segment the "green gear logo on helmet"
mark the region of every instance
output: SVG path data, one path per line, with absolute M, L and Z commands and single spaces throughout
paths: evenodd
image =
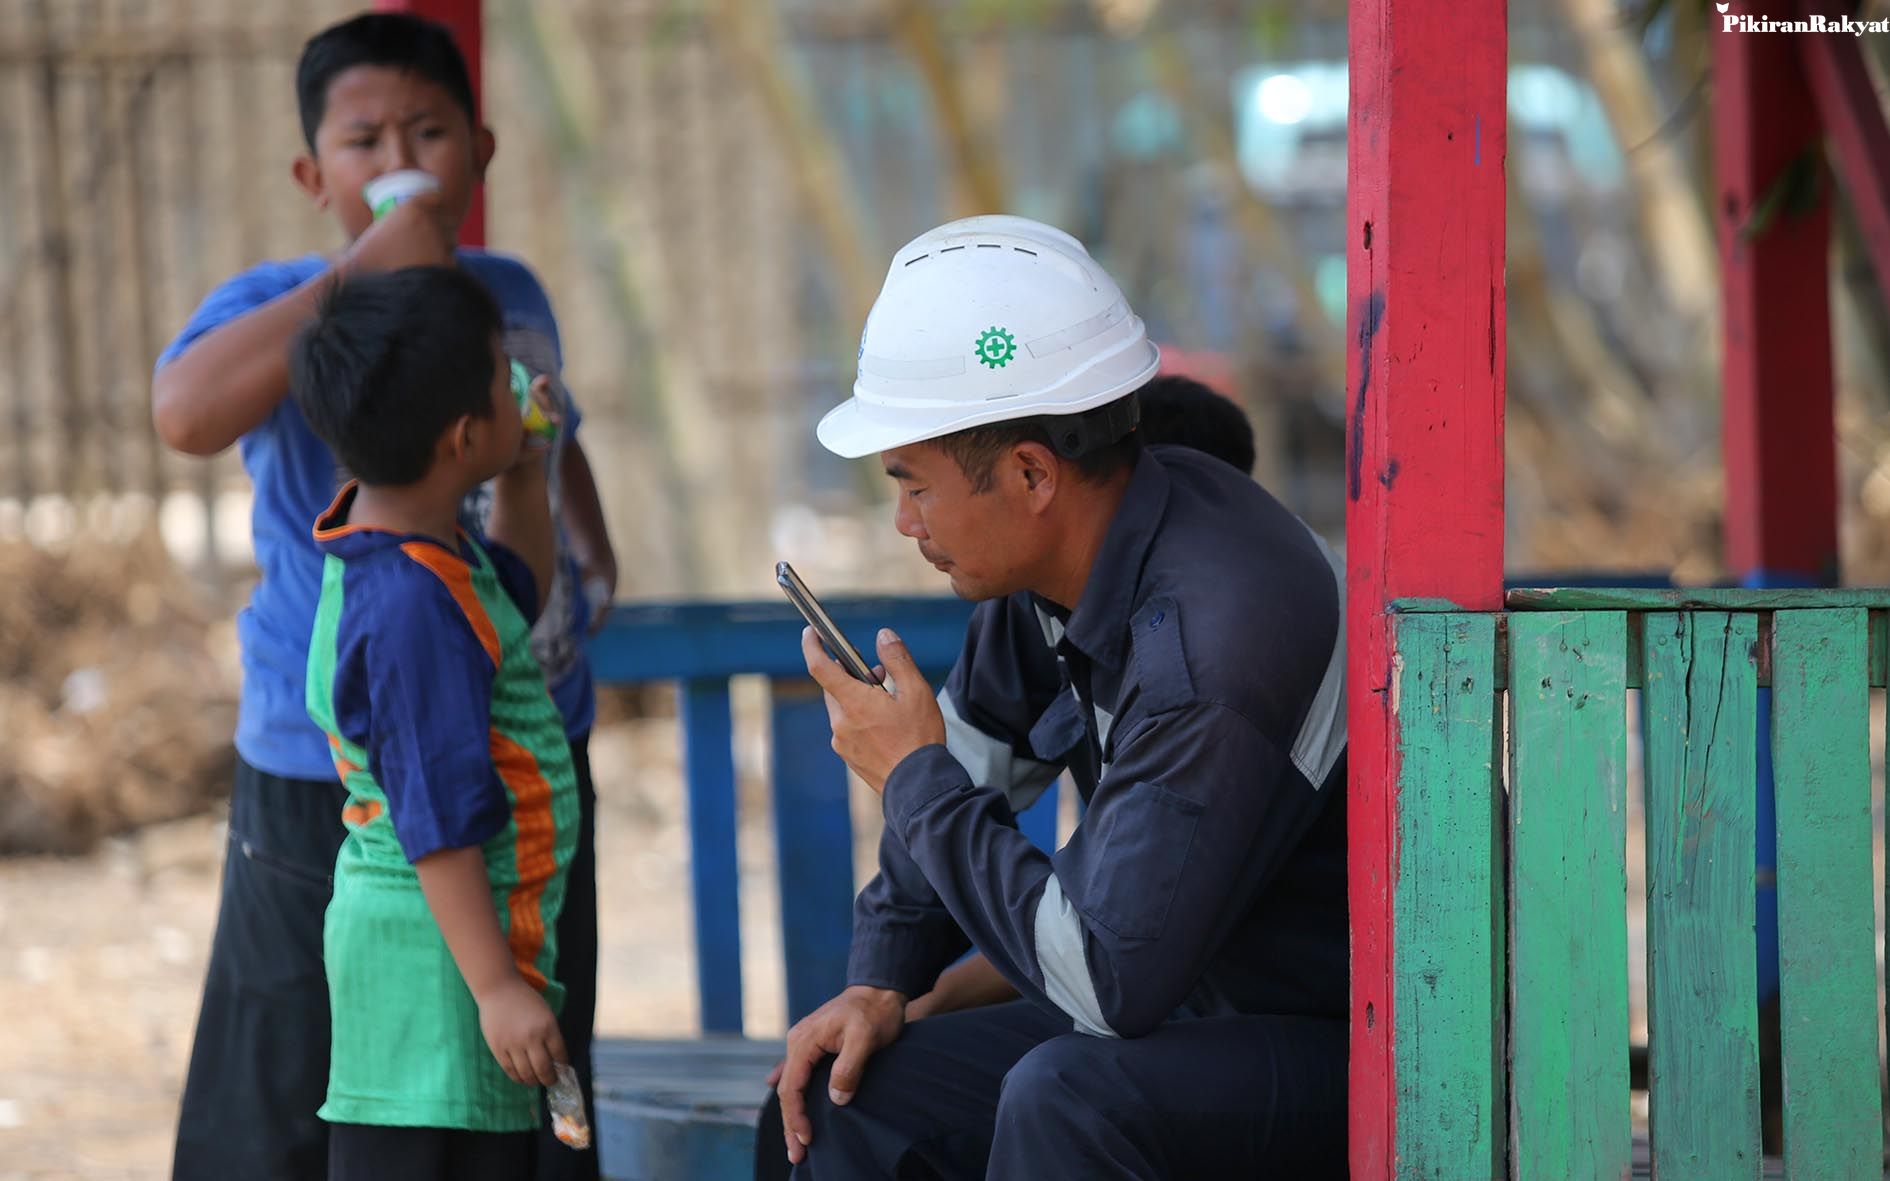
M 1015 338 L 1005 329 L 993 326 L 982 333 L 975 346 L 980 363 L 992 369 L 1003 368 L 1016 355 Z

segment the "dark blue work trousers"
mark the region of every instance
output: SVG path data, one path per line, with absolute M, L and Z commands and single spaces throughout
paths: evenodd
M 827 1098 L 829 1064 L 816 1073 L 806 1093 L 814 1137 L 806 1160 L 789 1174 L 777 1101 L 771 1098 L 763 1112 L 757 1140 L 757 1180 L 834 1181 L 893 1178 L 899 1181 L 1076 1181 L 1290 1178 L 1299 1181 L 1345 1177 L 1347 1029 L 1342 1019 L 1248 1016 L 1170 1022 L 1143 1039 L 1106 1039 L 1070 1032 L 1070 1020 L 1023 1001 L 929 1018 L 907 1026 L 899 1040 L 870 1059 L 860 1089 L 848 1106 L 836 1107 Z

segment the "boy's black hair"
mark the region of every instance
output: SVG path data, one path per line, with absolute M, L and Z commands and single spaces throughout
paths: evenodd
M 1203 383 L 1176 374 L 1156 377 L 1141 389 L 1141 433 L 1146 444 L 1178 444 L 1213 455 L 1251 476 L 1257 455 L 1252 425 L 1240 406 Z
M 476 128 L 478 120 L 468 66 L 445 25 L 407 13 L 368 12 L 339 23 L 316 34 L 304 46 L 297 66 L 296 87 L 300 119 L 309 151 L 314 152 L 317 131 L 325 114 L 329 87 L 339 75 L 356 66 L 379 66 L 409 72 L 442 87 Z
M 441 433 L 462 416 L 490 417 L 495 363 L 494 344 L 501 331 L 501 312 L 485 287 L 464 271 L 451 267 L 416 267 L 342 280 L 321 302 L 316 317 L 299 332 L 290 348 L 291 392 L 306 421 L 346 468 L 368 485 L 414 484 L 428 474 Z

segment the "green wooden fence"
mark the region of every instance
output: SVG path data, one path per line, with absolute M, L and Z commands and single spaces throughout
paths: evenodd
M 1796 1179 L 1884 1177 L 1878 1065 L 1868 690 L 1886 683 L 1889 591 L 1773 592 L 1532 591 L 1512 593 L 1508 615 L 1413 611 L 1395 617 L 1391 688 L 1401 801 L 1394 942 L 1399 1176 L 1560 1181 L 1631 1176 L 1626 855 L 1627 690 L 1641 688 L 1645 755 L 1650 1132 L 1654 1175 L 1666 1181 L 1723 1181 L 1762 1174 L 1754 927 L 1755 763 L 1758 688 L 1770 684 L 1777 804 L 1786 1174 Z M 1507 791 L 1498 770 L 1507 749 Z

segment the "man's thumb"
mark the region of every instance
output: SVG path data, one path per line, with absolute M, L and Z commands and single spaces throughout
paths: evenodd
M 913 661 L 909 651 L 900 637 L 891 628 L 882 628 L 876 637 L 878 653 L 890 671 L 896 665 L 913 668 Z

